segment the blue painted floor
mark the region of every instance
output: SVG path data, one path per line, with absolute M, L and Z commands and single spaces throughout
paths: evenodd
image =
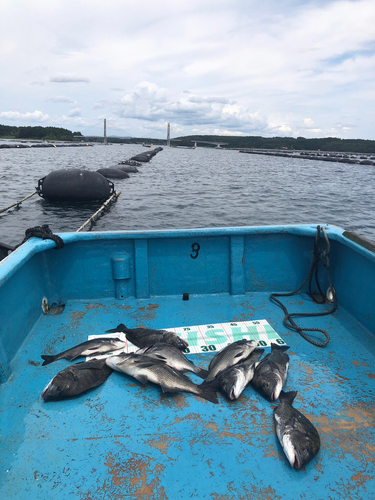
M 41 315 L 12 362 L 12 376 L 0 389 L 1 446 L 2 450 L 0 498 L 33 499 L 167 499 L 172 500 L 189 498 L 221 500 L 253 498 L 273 499 L 375 499 L 375 438 L 374 434 L 375 344 L 373 335 L 365 331 L 341 308 L 332 316 L 296 321 L 301 325 L 326 328 L 332 339 L 326 348 L 315 347 L 283 326 L 283 311 L 269 300 L 269 293 L 234 296 L 229 295 L 191 296 L 189 301 L 182 301 L 180 297 L 156 297 L 145 300 L 82 302 L 68 303 L 60 316 Z M 219 394 L 219 404 L 215 405 L 190 394 L 164 395 L 157 386 L 144 386 L 124 375 L 114 372 L 103 385 L 72 400 L 44 403 L 40 394 L 52 377 L 71 363 L 63 359 L 42 368 L 40 355 L 60 352 L 86 340 L 89 334 L 99 334 L 123 321 L 128 327 L 143 326 L 161 328 L 244 320 L 266 319 L 290 346 L 290 367 L 285 390 L 298 390 L 294 406 L 311 419 L 321 435 L 321 451 L 303 470 L 292 469 L 278 442 L 274 428 L 272 405 L 248 386 L 238 401 L 230 402 Z M 313 312 L 322 310 L 303 294 L 284 301 L 290 312 Z M 207 367 L 212 353 L 191 356 L 196 364 Z

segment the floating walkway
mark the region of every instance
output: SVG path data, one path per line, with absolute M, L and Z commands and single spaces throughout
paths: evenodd
M 241 153 L 262 155 L 283 157 L 290 158 L 294 158 L 323 161 L 353 164 L 370 165 L 375 165 L 375 155 L 367 155 L 356 153 L 323 152 L 303 151 L 268 150 L 248 149 L 240 149 L 239 152 Z

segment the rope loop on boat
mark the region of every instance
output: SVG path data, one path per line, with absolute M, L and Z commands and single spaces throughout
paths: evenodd
M 278 304 L 284 312 L 285 316 L 283 321 L 286 327 L 296 331 L 306 340 L 315 346 L 322 347 L 326 346 L 330 340 L 330 336 L 325 330 L 317 328 L 300 328 L 291 317 L 316 317 L 331 314 L 336 311 L 337 307 L 336 293 L 331 280 L 330 273 L 330 243 L 325 228 L 318 225 L 314 245 L 312 258 L 307 276 L 303 283 L 297 289 L 292 292 L 286 293 L 272 293 L 269 298 Z M 332 309 L 318 313 L 289 313 L 286 307 L 275 297 L 289 297 L 296 294 L 304 287 L 307 282 L 309 282 L 309 289 L 308 294 L 317 304 L 324 304 L 327 300 L 333 303 Z M 319 264 L 326 268 L 329 285 L 327 296 L 322 292 L 319 281 L 318 274 Z M 321 332 L 325 338 L 323 342 L 314 341 L 306 332 Z M 313 294 L 312 289 L 312 282 L 314 276 L 315 282 L 320 294 Z M 323 234 L 323 240 L 321 237 L 321 231 Z
M 26 242 L 29 238 L 34 237 L 40 238 L 44 240 L 46 239 L 50 239 L 54 241 L 56 245 L 55 249 L 60 249 L 64 247 L 64 242 L 61 237 L 53 233 L 47 224 L 41 226 L 37 226 L 30 228 L 25 231 L 25 238 L 19 246 Z

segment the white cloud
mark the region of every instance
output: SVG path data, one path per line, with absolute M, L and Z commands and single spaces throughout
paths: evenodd
M 46 101 L 49 101 L 57 103 L 69 103 L 74 104 L 77 102 L 72 99 L 68 97 L 64 96 L 58 96 L 54 97 L 46 99 Z
M 52 77 L 50 77 L 50 82 L 59 83 L 90 83 L 90 81 L 88 78 L 71 74 L 62 74 Z
M 295 0 L 259 2 L 252 0 L 182 0 L 177 2 L 144 0 L 140 3 L 109 0 L 105 3 L 67 0 L 48 3 L 44 0 L 30 0 L 19 9 L 18 2 L 5 2 L 2 12 L 2 37 L 5 41 L 0 48 L 0 63 L 2 71 L 2 98 L 8 109 L 16 109 L 26 117 L 29 109 L 41 109 L 57 123 L 70 117 L 56 115 L 57 103 L 72 105 L 85 123 L 97 121 L 98 110 L 114 123 L 132 135 L 132 128 L 160 134 L 166 121 L 176 124 L 183 135 L 197 130 L 209 133 L 218 130 L 239 134 L 282 135 L 337 133 L 344 138 L 355 132 L 355 137 L 374 138 L 375 90 L 373 83 L 375 76 L 375 0 Z M 69 97 L 59 95 L 46 100 L 46 96 L 55 96 L 57 84 L 69 84 Z
M 81 116 L 82 113 L 80 108 L 73 108 L 73 110 L 72 108 L 68 114 L 68 117 L 74 117 Z
M 311 127 L 313 124 L 314 123 L 312 119 L 310 118 L 306 118 L 303 120 L 303 124 L 308 127 Z
M 21 121 L 42 122 L 47 122 L 50 118 L 49 114 L 44 114 L 40 111 L 36 110 L 37 111 L 31 112 L 22 113 L 18 111 L 14 111 L 0 112 L 0 118 L 9 120 L 14 121 Z

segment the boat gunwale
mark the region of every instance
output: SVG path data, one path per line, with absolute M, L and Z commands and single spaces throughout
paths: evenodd
M 67 244 L 85 241 L 100 240 L 131 239 L 179 238 L 183 237 L 202 236 L 210 237 L 221 236 L 240 236 L 264 234 L 280 234 L 284 233 L 299 236 L 313 237 L 316 233 L 317 224 L 292 224 L 290 225 L 246 226 L 178 229 L 127 231 L 92 231 L 83 233 L 71 232 L 56 233 Z M 19 268 L 33 256 L 38 253 L 55 248 L 55 242 L 49 239 L 43 240 L 32 237 L 0 262 L 0 287 L 4 284 Z M 356 251 L 375 263 L 375 253 L 358 243 L 344 236 L 345 230 L 337 226 L 326 224 L 320 224 L 325 230 L 327 234 L 333 241 L 337 241 Z

